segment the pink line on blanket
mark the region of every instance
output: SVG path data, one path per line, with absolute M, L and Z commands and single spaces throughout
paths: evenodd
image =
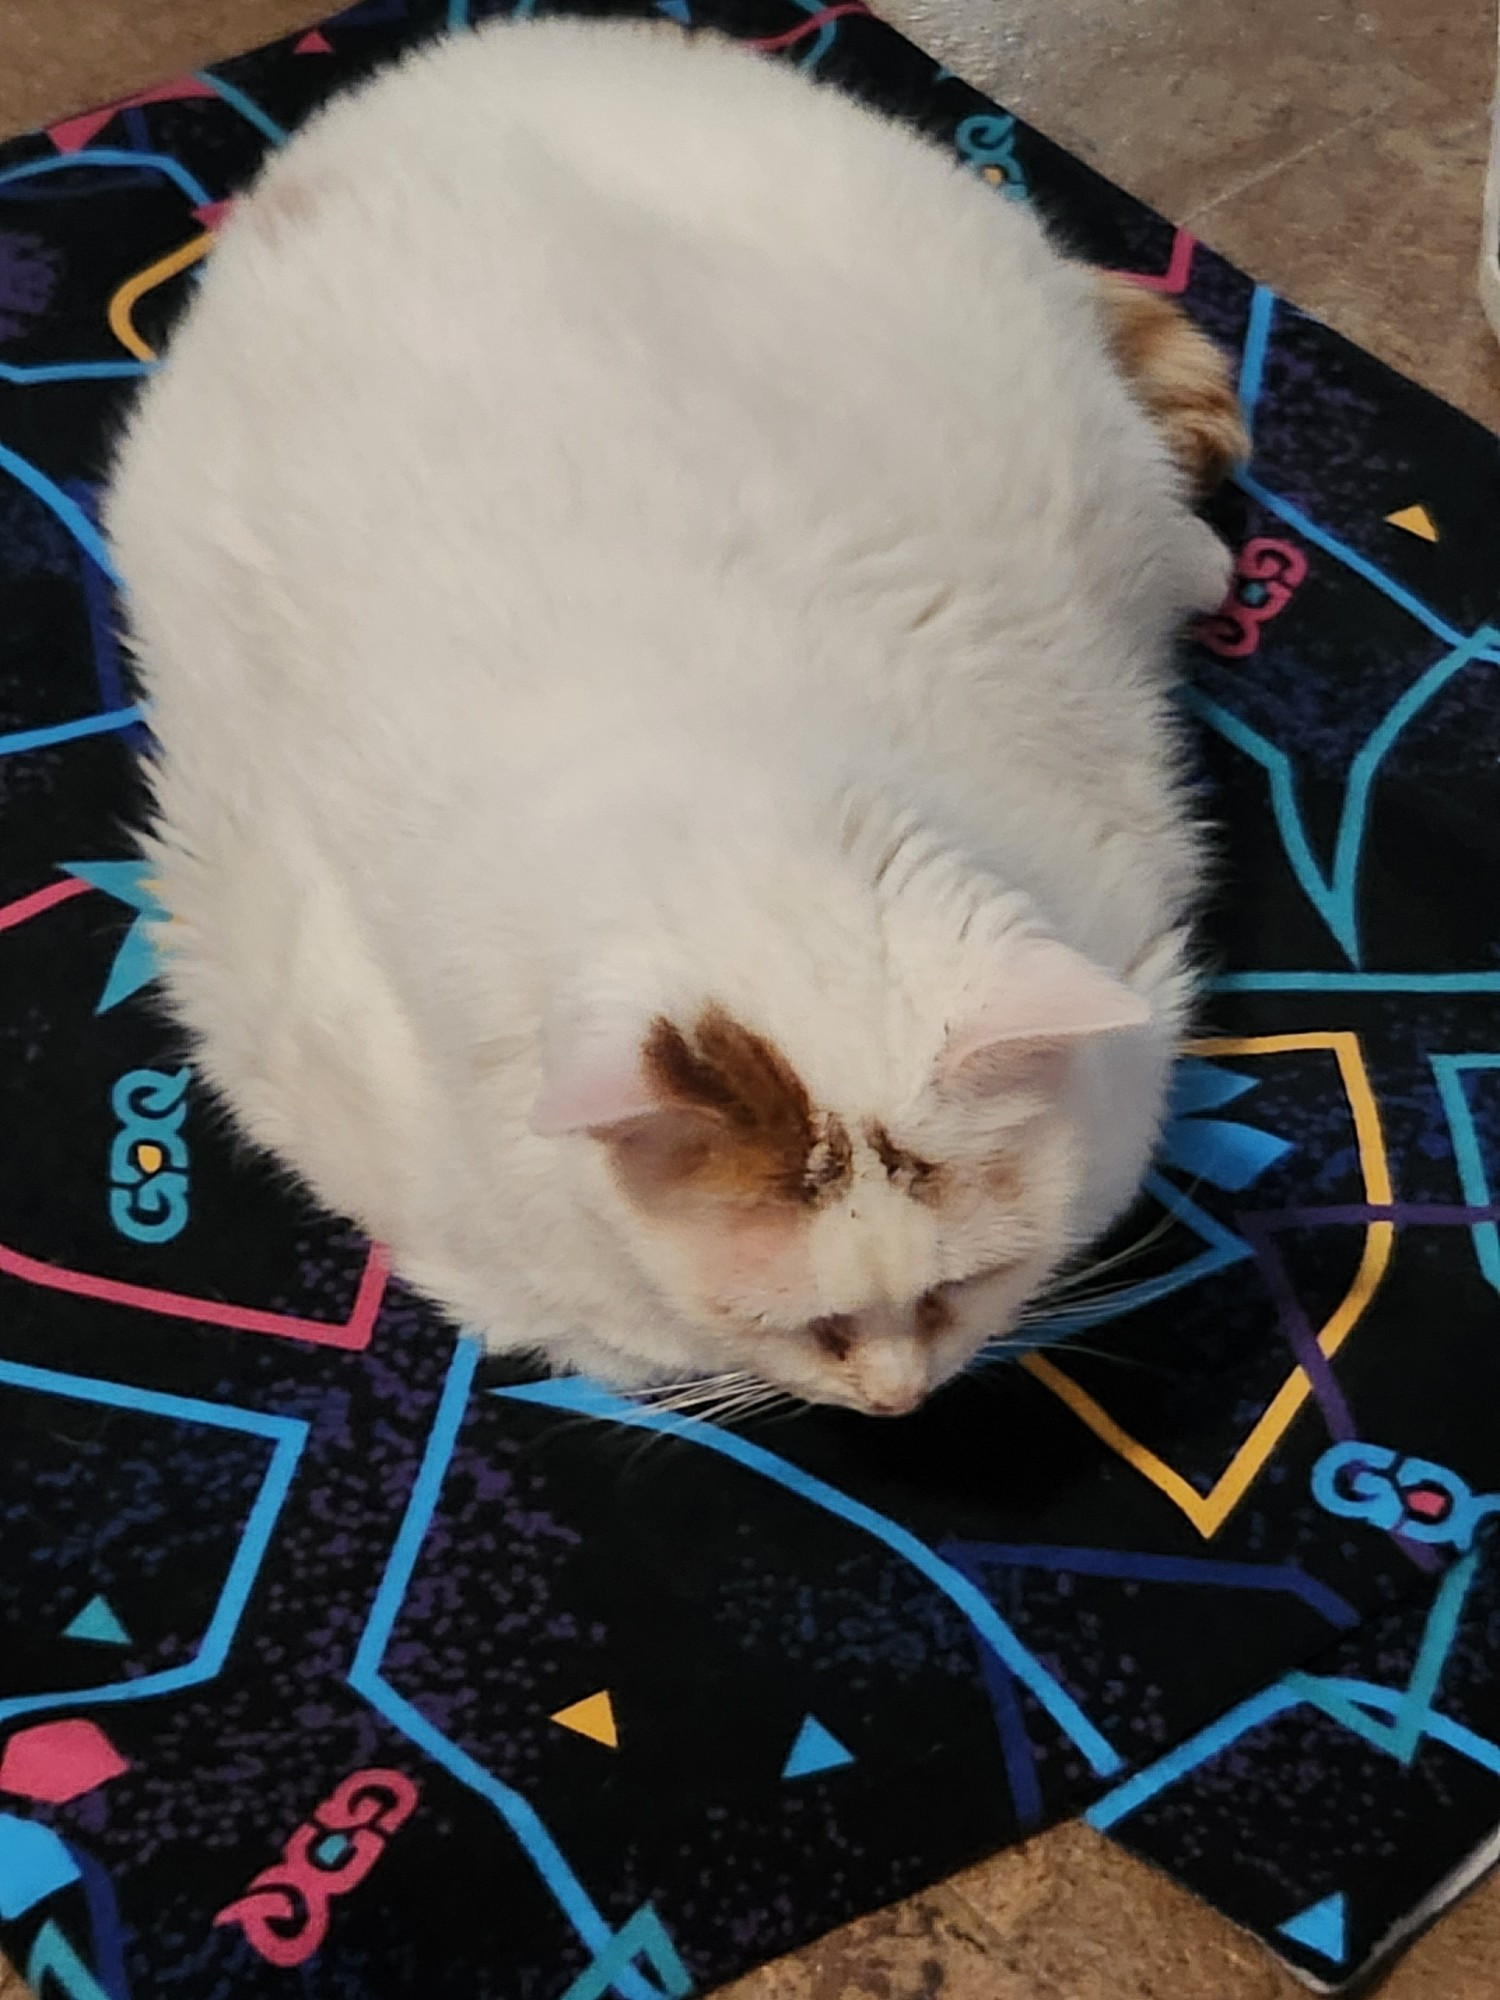
M 47 1263 L 0 1243 L 0 1273 L 42 1288 L 173 1317 L 351 1351 L 368 1347 L 390 1274 L 389 1259 L 382 1245 L 371 1244 L 349 1315 L 344 1322 L 325 1321 L 187 1295 Z M 94 886 L 80 879 L 70 878 L 49 884 L 0 908 L 0 931 L 16 927 Z
M 856 15 L 869 15 L 872 10 L 863 0 L 837 0 L 837 4 L 826 6 L 791 29 L 774 36 L 749 40 L 743 46 L 762 51 L 774 51 L 790 46 L 821 27 L 842 17 Z
M 1197 243 L 1196 239 L 1185 229 L 1177 228 L 1167 266 L 1164 272 L 1155 274 L 1134 272 L 1121 272 L 1117 274 L 1129 279 L 1143 289 L 1178 295 L 1186 288 Z
M 181 1294 L 48 1264 L 0 1243 L 0 1273 L 46 1289 L 177 1318 L 351 1351 L 363 1350 L 369 1343 L 390 1272 L 386 1254 L 381 1245 L 371 1244 L 350 1315 L 345 1322 L 327 1322 Z
M 80 894 L 89 892 L 93 885 L 79 878 L 68 878 L 53 883 L 0 907 L 0 931 L 19 925 L 51 908 Z

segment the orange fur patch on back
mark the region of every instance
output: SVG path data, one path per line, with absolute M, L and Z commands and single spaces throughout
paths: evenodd
M 1113 272 L 1095 273 L 1107 341 L 1113 357 L 1129 388 L 1156 424 L 1172 454 L 1200 495 L 1209 493 L 1249 456 L 1250 443 L 1225 357 L 1174 302 Z
M 642 1125 L 665 1119 L 678 1121 L 676 1139 L 667 1158 L 654 1146 L 654 1178 L 658 1192 L 685 1191 L 750 1206 L 778 1203 L 815 1208 L 846 1185 L 853 1165 L 849 1134 L 835 1117 L 818 1118 L 800 1076 L 773 1043 L 734 1020 L 721 1006 L 711 1005 L 703 1012 L 689 1037 L 665 1017 L 654 1022 L 643 1052 L 646 1075 L 669 1108 Z

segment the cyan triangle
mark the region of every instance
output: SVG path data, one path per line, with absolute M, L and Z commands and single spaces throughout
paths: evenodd
M 80 1877 L 80 1871 L 60 1836 L 49 1827 L 0 1812 L 0 1918 L 10 1922 Z
M 127 1646 L 131 1643 L 129 1635 L 104 1597 L 96 1594 L 79 1612 L 64 1630 L 63 1636 L 105 1645 Z
M 108 1011 L 151 982 L 158 973 L 158 957 L 151 935 L 142 919 L 137 919 L 126 934 L 118 949 L 102 994 L 96 1006 L 96 1015 Z
M 149 886 L 149 867 L 143 860 L 98 860 L 60 864 L 64 872 L 84 881 L 137 911 L 164 916 Z
M 1174 1119 L 1220 1108 L 1258 1087 L 1258 1078 L 1198 1058 L 1186 1057 L 1179 1060 L 1172 1077 L 1168 1117 Z
M 1344 1893 L 1335 1893 L 1308 1907 L 1278 1927 L 1279 1934 L 1318 1954 L 1333 1964 L 1343 1964 L 1347 1950 L 1346 1927 L 1346 1903 Z
M 95 1014 L 107 1012 L 155 978 L 159 962 L 149 926 L 166 921 L 167 913 L 154 895 L 149 876 L 149 864 L 143 860 L 62 863 L 63 871 L 86 882 L 140 913 L 120 943 Z
M 1290 1142 L 1251 1126 L 1216 1118 L 1192 1118 L 1171 1123 L 1163 1134 L 1162 1153 L 1167 1163 L 1227 1191 L 1242 1192 L 1292 1149 Z
M 823 1725 L 809 1713 L 804 1719 L 781 1772 L 783 1781 L 854 1763 L 854 1755 Z

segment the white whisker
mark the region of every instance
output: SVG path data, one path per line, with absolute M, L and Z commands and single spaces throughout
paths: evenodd
M 714 1385 L 736 1383 L 750 1379 L 746 1371 L 737 1369 L 706 1375 L 700 1374 L 665 1382 L 650 1383 L 633 1393 L 639 1398 L 650 1398 L 677 1393 L 704 1389 Z
M 716 1406 L 710 1421 L 721 1426 L 745 1420 L 751 1416 L 761 1414 L 787 1399 L 786 1393 L 774 1385 L 758 1381 L 724 1400 Z
M 1065 1273 L 1049 1286 L 1044 1296 L 1050 1299 L 1065 1296 L 1081 1285 L 1142 1256 L 1166 1235 L 1179 1219 L 1170 1211 L 1165 1211 L 1155 1224 L 1141 1236 L 1109 1256 L 1095 1261 L 1074 1271 Z
M 1017 1321 L 1018 1325 L 1047 1324 L 1126 1295 L 1137 1287 L 1139 1280 L 1130 1278 L 1112 1284 L 1099 1286 L 1057 1299 L 1046 1297 L 1025 1308 Z
M 697 1378 L 680 1384 L 654 1385 L 637 1393 L 634 1399 L 643 1408 L 662 1414 L 687 1414 L 726 1395 L 735 1393 L 755 1379 L 743 1371 L 735 1370 L 714 1376 Z

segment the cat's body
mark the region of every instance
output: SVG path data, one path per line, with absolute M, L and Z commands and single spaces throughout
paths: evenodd
M 910 136 L 771 65 L 660 30 L 563 24 L 494 30 L 427 53 L 315 120 L 244 202 L 124 446 L 108 514 L 157 737 L 155 862 L 169 1000 L 246 1129 L 394 1249 L 398 1267 L 491 1339 L 629 1380 L 746 1367 L 807 1395 L 906 1408 L 1130 1200 L 1148 1155 L 1189 997 L 1184 932 L 1200 865 L 1178 784 L 1167 678 L 1173 629 L 1222 593 L 1225 554 L 1187 508 L 1182 474 L 1110 359 L 1111 328 L 1093 277 L 1058 257 L 1027 214 Z

